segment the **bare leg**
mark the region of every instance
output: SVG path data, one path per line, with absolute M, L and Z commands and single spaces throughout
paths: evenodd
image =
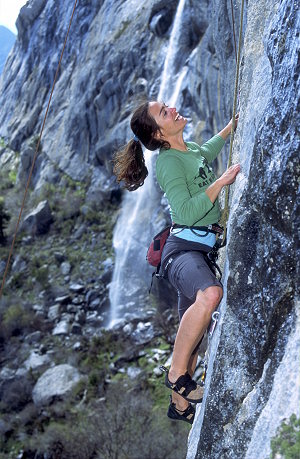
M 172 402 L 175 403 L 177 409 L 183 411 L 189 406 L 189 402 L 187 401 L 182 397 L 178 394 L 172 391 Z M 198 356 L 198 351 L 193 354 L 192 354 L 188 363 L 188 367 L 187 370 L 192 378 L 196 367 Z
M 189 367 L 192 369 L 191 360 L 192 353 L 210 323 L 212 313 L 219 303 L 222 297 L 222 288 L 215 286 L 209 287 L 203 291 L 198 290 L 195 303 L 189 307 L 182 317 L 175 342 L 171 367 L 169 371 L 169 380 L 174 383 L 181 375 L 185 374 Z M 187 403 L 183 404 L 176 398 L 172 399 L 177 406 L 177 399 L 178 401 L 178 409 L 185 409 L 181 406 L 187 406 Z M 196 360 L 194 356 L 195 361 L 193 363 L 195 366 Z M 177 396 L 181 399 L 183 397 Z
M 192 378 L 195 371 L 196 366 L 199 353 L 198 350 L 193 354 L 192 354 L 190 358 L 188 363 L 187 370 Z

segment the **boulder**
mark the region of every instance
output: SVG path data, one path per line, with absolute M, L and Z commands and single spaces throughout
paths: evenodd
M 81 376 L 77 369 L 67 364 L 61 364 L 47 370 L 38 380 L 32 391 L 32 396 L 35 406 L 43 406 L 51 404 L 56 399 L 65 399 L 72 389 L 80 380 Z
M 27 264 L 25 260 L 18 254 L 17 254 L 14 261 L 12 265 L 12 272 L 21 272 L 26 270 Z
M 55 321 L 55 320 L 59 319 L 61 312 L 61 308 L 60 304 L 56 304 L 51 306 L 50 305 L 48 312 L 48 317 L 51 321 Z
M 29 233 L 32 235 L 36 235 L 46 233 L 49 231 L 50 226 L 53 221 L 53 218 L 49 204 L 47 200 L 43 200 L 38 205 L 32 212 L 25 216 L 24 220 L 21 226 L 21 230 Z
M 128 367 L 127 372 L 127 374 L 129 378 L 134 380 L 141 374 L 142 370 L 141 368 L 137 367 Z
M 68 320 L 62 320 L 56 325 L 52 333 L 54 335 L 68 335 L 70 327 L 69 322 Z
M 78 293 L 82 292 L 85 288 L 85 286 L 81 284 L 77 283 L 71 283 L 69 287 L 70 291 L 74 293 Z
M 133 331 L 131 335 L 133 340 L 137 344 L 145 344 L 149 342 L 154 338 L 155 334 L 152 323 L 150 322 L 139 322 L 137 325 L 136 330 Z
M 81 335 L 82 333 L 82 328 L 80 324 L 75 322 L 71 325 L 71 333 L 77 335 Z
M 70 273 L 71 269 L 71 264 L 69 262 L 65 261 L 66 262 L 62 262 L 60 268 L 63 275 L 66 276 Z
M 50 360 L 50 358 L 47 354 L 41 355 L 34 351 L 31 351 L 30 355 L 26 361 L 24 363 L 25 368 L 28 370 L 32 369 L 33 370 L 41 367 L 47 364 L 49 364 Z

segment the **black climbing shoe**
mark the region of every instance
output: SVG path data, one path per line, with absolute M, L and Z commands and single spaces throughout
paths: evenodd
M 191 377 L 188 372 L 178 378 L 175 383 L 170 383 L 168 376 L 169 370 L 163 366 L 160 366 L 160 369 L 166 373 L 165 378 L 165 385 L 172 390 L 180 395 L 186 400 L 193 403 L 198 403 L 202 402 L 204 390 L 204 388 L 197 384 Z
M 195 409 L 190 403 L 188 406 L 184 411 L 177 409 L 175 403 L 172 402 L 172 399 L 170 395 L 170 402 L 167 414 L 168 417 L 173 420 L 180 420 L 190 423 L 188 424 L 192 424 L 195 416 Z

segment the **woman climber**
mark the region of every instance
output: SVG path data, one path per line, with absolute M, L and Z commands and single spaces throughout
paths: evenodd
M 173 391 L 168 411 L 169 418 L 193 422 L 195 411 L 192 403 L 201 403 L 204 389 L 192 379 L 197 361 L 199 343 L 210 323 L 212 314 L 217 307 L 223 295 L 222 285 L 209 265 L 206 255 L 215 244 L 216 234 L 207 230 L 208 225 L 217 225 L 220 215 L 218 196 L 222 188 L 233 183 L 240 170 L 240 165 L 236 164 L 230 167 L 217 179 L 209 165 L 218 155 L 231 131 L 232 120 L 216 135 L 200 147 L 197 143 L 183 141 L 183 132 L 188 120 L 176 111 L 163 103 L 155 101 L 144 103 L 134 113 L 131 120 L 131 126 L 134 136 L 123 150 L 116 153 L 114 159 L 114 172 L 119 182 L 124 181 L 125 186 L 130 192 L 142 186 L 148 173 L 143 155 L 142 144 L 150 150 L 160 149 L 156 164 L 156 173 L 158 182 L 168 199 L 172 221 L 171 231 L 163 249 L 161 267 L 169 281 L 178 292 L 178 310 L 180 322 L 175 341 L 170 370 L 166 370 L 165 385 Z

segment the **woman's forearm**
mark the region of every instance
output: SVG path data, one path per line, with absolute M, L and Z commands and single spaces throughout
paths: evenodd
M 219 136 L 223 138 L 223 140 L 226 140 L 231 133 L 232 121 L 231 119 L 230 121 L 218 134 Z M 235 125 L 234 129 L 236 129 L 237 123 L 238 123 L 239 115 L 240 114 L 236 114 L 235 119 Z
M 229 126 L 229 124 L 219 132 L 219 133 L 217 134 L 225 140 L 227 139 L 231 132 L 231 123 Z
M 219 179 L 218 179 L 208 187 L 205 191 L 205 192 L 213 204 L 216 200 L 223 186 Z
M 224 172 L 220 178 L 219 178 L 206 189 L 205 192 L 212 203 L 214 203 L 218 196 L 223 186 L 232 184 L 235 181 L 236 177 L 240 170 L 240 164 L 236 164 L 231 166 Z

